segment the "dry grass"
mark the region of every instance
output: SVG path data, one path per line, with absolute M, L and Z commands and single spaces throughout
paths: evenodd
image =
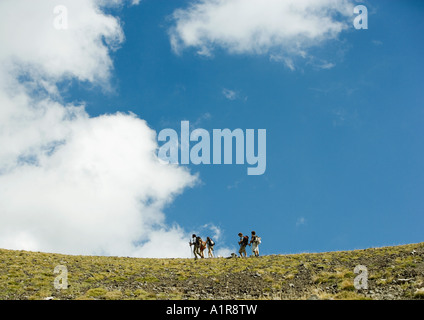
M 405 293 L 406 298 L 424 299 L 424 292 L 421 286 L 424 280 L 423 243 L 403 246 L 353 251 L 349 252 L 309 253 L 294 255 L 276 255 L 244 259 L 228 259 L 220 258 L 199 260 L 185 259 L 143 259 L 110 257 L 76 256 L 20 251 L 0 250 L 0 299 L 44 299 L 52 296 L 56 299 L 103 299 L 107 300 L 130 299 L 191 299 L 203 288 L 209 289 L 207 297 L 212 300 L 225 289 L 231 295 L 234 290 L 228 289 L 228 283 L 244 290 L 256 290 L 258 298 L 264 299 L 283 298 L 303 299 L 313 294 L 322 299 L 365 299 L 365 295 L 354 288 L 353 282 L 356 276 L 353 271 L 356 265 L 363 264 L 368 266 L 370 286 L 383 289 L 393 285 L 399 277 L 410 277 L 415 274 L 413 281 L 398 285 Z M 57 275 L 52 272 L 57 265 L 67 266 L 69 287 L 65 290 L 54 289 L 53 282 Z M 411 250 L 417 250 L 420 254 L 410 255 Z M 246 296 L 233 296 L 241 299 Z

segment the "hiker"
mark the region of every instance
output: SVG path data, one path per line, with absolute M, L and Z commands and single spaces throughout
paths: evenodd
M 193 234 L 192 237 L 192 241 L 189 242 L 190 247 L 193 246 L 194 259 L 197 260 L 198 258 L 197 256 L 199 255 L 201 258 L 200 247 L 200 240 L 199 242 L 200 237 L 197 237 L 196 234 Z
M 193 234 L 192 237 L 192 241 L 189 242 L 190 247 L 191 246 L 193 245 L 194 246 L 193 251 L 195 259 L 196 261 L 198 258 L 198 256 L 202 258 L 204 258 L 204 250 L 206 247 L 206 242 L 203 241 L 200 236 L 196 236 L 196 234 Z
M 204 241 L 199 237 L 197 237 L 198 247 L 199 245 L 199 250 L 201 258 L 204 258 L 204 251 L 206 248 L 206 242 Z
M 255 231 L 252 231 L 251 234 L 251 240 L 249 244 L 251 245 L 252 254 L 257 257 L 259 256 L 259 245 L 261 242 L 261 238 L 257 236 Z
M 213 253 L 215 242 L 209 237 L 207 237 L 206 244 L 207 244 L 208 252 L 208 256 L 209 258 L 213 258 L 213 256 L 214 258 Z
M 237 235 L 240 237 L 240 241 L 237 243 L 241 246 L 240 247 L 239 251 L 240 257 L 247 257 L 246 251 L 246 247 L 249 243 L 248 236 L 243 236 L 242 232 Z

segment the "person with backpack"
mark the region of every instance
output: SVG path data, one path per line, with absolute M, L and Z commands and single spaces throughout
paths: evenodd
M 257 236 L 255 231 L 252 231 L 251 234 L 251 239 L 250 243 L 252 251 L 252 255 L 256 256 L 257 258 L 259 255 L 259 245 L 261 242 L 261 238 Z
M 238 236 L 240 237 L 240 241 L 237 243 L 241 246 L 240 247 L 239 251 L 240 257 L 247 257 L 246 250 L 246 246 L 249 245 L 249 240 L 247 235 L 245 236 L 244 237 L 242 233 L 239 233 Z
M 194 259 L 197 260 L 199 255 L 201 258 L 202 256 L 200 251 L 201 239 L 201 238 L 197 236 L 195 235 L 197 234 L 193 234 L 192 237 L 192 241 L 189 242 L 190 247 L 193 246 Z
M 215 242 L 209 237 L 207 237 L 206 244 L 207 244 L 208 252 L 208 256 L 209 258 L 213 258 L 213 256 L 214 258 L 213 253 Z

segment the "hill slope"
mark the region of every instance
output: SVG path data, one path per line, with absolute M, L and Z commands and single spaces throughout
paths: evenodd
M 424 299 L 424 243 L 399 246 L 351 251 L 310 254 L 282 255 L 231 259 L 221 258 L 199 260 L 179 259 L 147 259 L 65 255 L 6 250 L 0 250 L 0 299 L 123 299 L 250 299 Z M 355 275 L 354 270 L 357 265 L 365 265 L 368 270 L 368 289 L 356 290 L 354 284 Z M 53 271 L 57 265 L 66 266 L 68 273 L 68 289 L 55 289 L 53 282 L 57 276 Z

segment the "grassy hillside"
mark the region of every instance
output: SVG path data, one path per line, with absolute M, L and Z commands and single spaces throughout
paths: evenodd
M 424 243 L 401 246 L 341 252 L 287 255 L 273 255 L 256 258 L 236 259 L 217 258 L 200 260 L 180 259 L 146 259 L 88 256 L 75 256 L 22 251 L 0 250 L 0 299 L 141 299 L 319 299 L 424 299 Z M 354 286 L 355 275 L 354 270 L 356 265 L 365 265 L 368 270 L 368 290 L 357 290 Z M 65 265 L 68 270 L 68 289 L 55 289 L 53 283 L 58 274 L 54 274 L 54 268 L 58 265 Z

